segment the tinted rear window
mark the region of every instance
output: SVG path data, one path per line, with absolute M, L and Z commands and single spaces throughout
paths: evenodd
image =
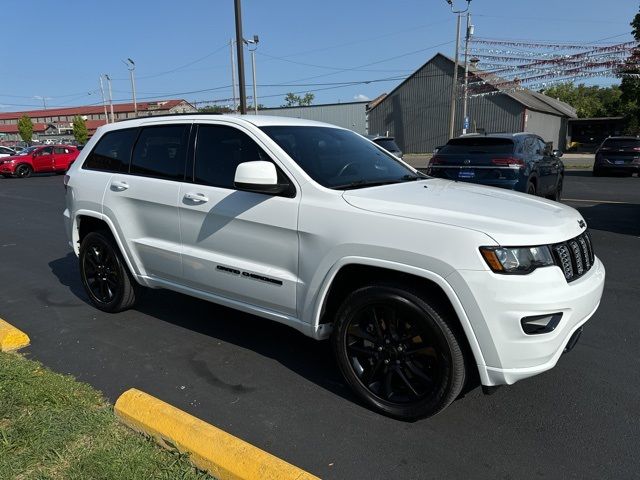
M 636 148 L 640 147 L 640 139 L 608 139 L 603 142 L 602 148 L 613 149 L 629 149 Z
M 132 158 L 130 173 L 140 175 L 173 180 L 180 180 L 184 178 L 185 163 L 190 125 L 184 124 L 157 126 L 144 128 L 136 144 Z
M 133 144 L 137 136 L 138 129 L 124 129 L 106 133 L 98 142 L 83 164 L 83 168 L 87 169 L 111 172 L 127 172 Z
M 501 138 L 473 137 L 467 138 L 459 138 L 450 140 L 447 144 L 438 151 L 438 154 L 473 154 L 496 153 L 512 153 L 514 148 L 514 143 L 511 139 Z

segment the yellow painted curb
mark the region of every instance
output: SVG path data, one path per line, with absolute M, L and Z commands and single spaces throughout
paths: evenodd
M 0 318 L 0 351 L 5 352 L 17 350 L 26 346 L 29 345 L 30 341 L 29 337 L 22 331 L 14 327 Z
M 306 480 L 319 479 L 315 476 L 209 424 L 152 396 L 136 389 L 130 389 L 119 397 L 115 405 L 115 413 L 127 426 L 152 437 L 165 448 L 176 449 L 182 453 L 188 453 L 192 463 L 221 480 Z

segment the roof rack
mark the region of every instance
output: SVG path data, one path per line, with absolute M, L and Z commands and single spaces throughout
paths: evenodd
M 214 116 L 221 115 L 225 115 L 225 113 L 217 112 L 181 112 L 179 113 L 173 113 L 154 115 L 148 115 L 144 116 L 144 115 L 132 118 L 121 119 L 117 119 L 116 122 L 131 120 L 138 120 L 154 118 L 168 117 L 191 116 L 196 115 L 200 116 L 201 115 L 205 116 L 209 115 Z

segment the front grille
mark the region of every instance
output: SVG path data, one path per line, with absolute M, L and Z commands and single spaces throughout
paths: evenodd
M 562 270 L 567 282 L 571 282 L 579 278 L 589 271 L 594 263 L 594 252 L 589 231 L 586 231 L 578 236 L 565 242 L 552 245 L 552 249 L 556 263 Z

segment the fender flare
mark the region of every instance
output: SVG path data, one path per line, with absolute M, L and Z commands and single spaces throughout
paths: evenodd
M 320 289 L 313 308 L 312 327 L 316 338 L 326 338 L 329 334 L 331 329 L 326 328 L 327 325 L 320 324 L 320 317 L 331 286 L 340 269 L 349 265 L 362 265 L 382 268 L 421 277 L 434 283 L 442 289 L 452 306 L 462 327 L 477 364 L 486 365 L 474 330 L 461 302 L 454 290 L 444 277 L 431 271 L 409 265 L 391 261 L 365 257 L 349 256 L 338 260 L 327 273 Z

